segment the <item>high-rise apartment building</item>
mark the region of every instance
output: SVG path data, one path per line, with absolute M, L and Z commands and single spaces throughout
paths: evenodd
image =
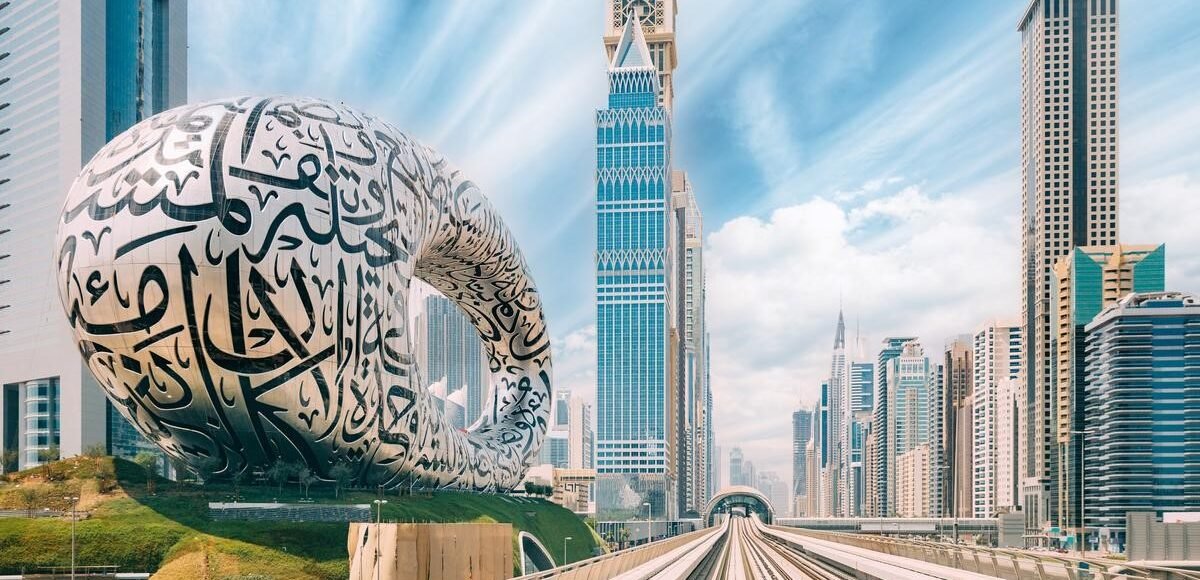
M 1058 459 L 1056 431 L 1052 307 L 1053 264 L 1076 246 L 1108 246 L 1118 243 L 1118 0 L 1031 0 L 1017 25 L 1021 36 L 1022 97 L 1022 290 L 1023 364 L 1026 393 L 1024 421 L 1027 452 L 1023 458 L 1022 500 L 1028 528 L 1037 529 L 1057 520 L 1058 496 L 1054 488 Z
M 850 365 L 849 385 L 850 393 L 850 413 L 852 414 L 863 411 L 873 411 L 874 405 L 875 373 L 875 366 L 872 361 L 855 359 Z
M 1128 293 L 1162 292 L 1165 288 L 1165 245 L 1109 245 L 1075 247 L 1069 254 L 1058 260 L 1054 267 L 1053 310 L 1056 325 L 1055 346 L 1056 433 L 1059 459 L 1057 477 L 1059 527 L 1075 529 L 1080 526 L 1080 481 L 1082 466 L 1079 461 L 1085 419 L 1083 402 L 1086 385 L 1085 350 L 1085 327 L 1105 308 L 1116 303 Z
M 743 453 L 740 447 L 734 447 L 730 450 L 728 463 L 729 467 L 729 483 L 731 486 L 748 485 L 744 476 L 744 458 Z
M 707 332 L 705 322 L 705 281 L 703 265 L 703 231 L 702 216 L 689 180 L 684 172 L 675 170 L 672 174 L 672 201 L 675 214 L 676 234 L 676 275 L 678 327 L 682 329 L 678 359 L 681 398 L 677 403 L 682 439 L 678 446 L 680 513 L 694 512 L 698 514 L 705 509 L 709 495 L 711 404 L 707 367 Z
M 995 414 L 995 479 L 994 496 L 985 496 L 984 502 L 976 502 L 976 517 L 988 517 L 1000 512 L 1012 512 L 1020 507 L 1021 495 L 1020 491 L 1021 471 L 1020 461 L 1022 445 L 1025 441 L 1022 421 L 1026 392 L 1023 382 L 1018 378 L 1004 378 L 996 381 Z
M 831 517 L 834 512 L 832 471 L 831 467 L 830 394 L 830 381 L 827 379 L 820 384 L 820 403 L 815 416 L 819 419 L 815 422 L 814 431 L 818 444 L 817 449 L 820 467 L 818 493 L 818 510 L 815 515 L 821 517 Z
M 804 497 L 807 502 L 807 471 L 806 450 L 812 434 L 813 412 L 802 408 L 792 413 L 792 491 L 794 498 Z
M 944 385 L 943 375 L 944 365 L 937 358 L 929 362 L 924 394 L 928 416 L 926 428 L 927 434 L 925 441 L 928 447 L 928 457 L 931 467 L 926 473 L 929 479 L 928 489 L 930 494 L 927 504 L 930 516 L 947 513 L 944 506 L 948 492 L 944 479 L 950 467 L 944 456 L 945 443 L 943 439 L 944 431 L 942 409 L 943 409 Z
M 1194 295 L 1175 291 L 1128 295 L 1099 313 L 1086 327 L 1085 437 L 1082 448 L 1085 469 L 1084 512 L 1087 532 L 1100 535 L 1109 547 L 1124 548 L 1126 515 L 1130 511 L 1152 511 L 1161 517 L 1164 512 L 1195 511 L 1200 493 L 1200 426 L 1194 416 L 1200 405 L 1200 300 Z
M 568 401 L 568 425 L 569 455 L 568 464 L 571 469 L 594 469 L 594 430 L 592 424 L 592 406 L 581 397 L 574 395 L 570 395 Z
M 896 356 L 888 360 L 886 376 L 887 384 L 887 405 L 890 410 L 885 428 L 888 432 L 889 449 L 885 451 L 889 500 L 885 504 L 894 507 L 896 494 L 896 458 L 929 441 L 929 422 L 930 416 L 928 392 L 931 370 L 930 363 L 918 341 L 912 340 L 904 344 Z
M 865 456 L 866 437 L 871 427 L 874 404 L 874 392 L 875 364 L 868 359 L 862 337 L 856 337 L 850 358 L 849 371 L 849 426 L 848 479 L 847 488 L 849 511 L 844 516 L 858 516 L 863 514 L 868 473 Z
M 728 476 L 726 469 L 722 467 L 723 461 L 723 448 L 719 445 L 713 445 L 711 449 L 714 460 L 712 463 L 713 471 L 712 481 L 716 490 L 722 489 L 729 485 Z M 709 495 L 715 495 L 715 490 L 714 492 Z
M 863 485 L 862 517 L 880 517 L 878 508 L 879 494 L 877 478 L 873 475 L 878 473 L 876 462 L 878 458 L 876 436 L 872 429 L 873 423 L 869 423 L 864 440 L 863 463 L 864 480 Z
M 650 502 L 655 513 L 674 515 L 677 509 L 675 482 L 678 432 L 677 394 L 677 348 L 672 245 L 673 218 L 670 189 L 670 115 L 659 103 L 660 77 L 638 17 L 622 21 L 622 32 L 610 55 L 608 107 L 596 112 L 597 168 L 596 176 L 597 242 L 596 269 L 597 288 L 597 431 L 596 452 L 598 512 L 619 517 L 635 512 L 643 502 Z
M 850 424 L 850 439 L 849 470 L 847 474 L 849 481 L 847 488 L 852 500 L 845 517 L 855 517 L 863 515 L 864 494 L 866 493 L 866 475 L 865 448 L 867 436 L 870 432 L 872 420 L 871 409 L 854 411 L 851 417 Z
M 845 327 L 843 313 L 839 310 L 831 359 L 829 384 L 828 407 L 829 460 L 827 467 L 830 495 L 824 499 L 829 507 L 830 515 L 843 516 L 850 512 L 850 499 L 846 475 L 849 470 L 849 453 L 850 381 L 850 371 L 846 352 Z
M 948 340 L 944 348 L 941 409 L 941 446 L 939 470 L 942 494 L 940 509 L 937 515 L 955 517 L 971 517 L 973 512 L 973 491 L 974 475 L 973 454 L 974 370 L 972 362 L 972 335 L 961 335 Z
M 897 456 L 896 465 L 896 517 L 929 517 L 935 515 L 932 501 L 937 496 L 931 486 L 934 476 L 935 466 L 932 461 L 930 444 L 923 443 Z
M 774 471 L 767 470 L 758 474 L 757 482 L 754 487 L 760 491 L 768 500 L 778 516 L 777 517 L 787 513 L 790 496 L 789 485 Z
M 1021 346 L 1021 328 L 1016 320 L 994 320 L 987 322 L 978 329 L 972 338 L 973 396 L 973 434 L 972 516 L 978 518 L 991 517 L 1001 509 L 1016 507 L 1017 466 L 1018 444 L 1017 408 L 1022 406 L 1017 396 L 1024 391 L 1019 389 Z
M 417 317 L 414 333 L 417 337 L 414 342 L 424 346 L 416 352 L 417 363 L 423 374 L 426 385 L 444 381 L 448 397 L 460 390 L 464 391 L 464 419 L 465 426 L 469 426 L 481 417 L 488 393 L 487 379 L 490 375 L 479 332 L 466 314 L 448 299 L 439 294 L 430 294 L 423 300 L 423 310 Z
M 49 0 L 5 3 L 0 8 L 0 47 L 3 82 L 0 86 L 0 240 L 0 408 L 0 426 L 4 451 L 18 451 L 20 468 L 38 464 L 38 450 L 59 446 L 62 457 L 75 455 L 92 445 L 104 445 L 110 452 L 125 455 L 154 448 L 114 411 L 82 360 L 63 317 L 51 258 L 62 199 L 84 163 L 110 139 L 151 114 L 185 103 L 187 78 L 186 2 L 97 0 L 88 2 Z
M 872 418 L 872 433 L 875 439 L 873 470 L 866 476 L 874 481 L 874 487 L 877 495 L 874 505 L 877 517 L 886 516 L 894 512 L 895 506 L 892 500 L 896 489 L 888 486 L 892 471 L 895 467 L 895 440 L 890 426 L 894 420 L 890 399 L 889 382 L 889 364 L 894 358 L 899 357 L 905 345 L 910 342 L 915 341 L 916 337 L 890 337 L 883 340 L 882 347 L 877 357 L 875 403 Z
M 815 437 L 808 442 L 805 452 L 807 477 L 806 481 L 807 487 L 805 495 L 806 501 L 803 507 L 804 517 L 819 517 L 819 504 L 820 488 L 819 477 L 820 467 L 819 452 Z M 814 424 L 817 416 L 814 412 Z

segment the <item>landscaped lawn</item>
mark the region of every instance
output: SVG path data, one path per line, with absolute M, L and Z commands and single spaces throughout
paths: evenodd
M 40 468 L 13 475 L 0 485 L 0 509 L 28 509 L 27 490 L 36 490 L 38 508 L 64 509 L 70 504 L 63 497 L 78 496 L 90 516 L 77 522 L 77 565 L 118 565 L 121 571 L 159 571 L 162 578 L 195 578 L 207 567 L 210 576 L 256 576 L 268 578 L 346 578 L 348 571 L 345 524 L 276 522 L 213 521 L 208 518 L 208 502 L 232 500 L 234 488 L 227 484 L 182 484 L 158 480 L 154 496 L 148 493 L 142 468 L 128 462 L 108 458 L 76 457 L 52 465 L 55 481 L 46 482 Z M 576 515 L 547 501 L 463 493 L 441 492 L 400 496 L 388 493 L 382 516 L 384 521 L 411 522 L 495 521 L 514 524 L 514 532 L 524 530 L 533 534 L 557 556 L 565 536 L 574 537 L 567 547 L 570 561 L 591 557 L 596 542 L 594 534 Z M 0 574 L 70 564 L 70 518 L 17 518 L 0 518 Z M 282 495 L 275 485 L 240 485 L 241 502 L 274 501 L 293 502 L 302 497 L 296 485 L 284 486 Z M 375 492 L 350 491 L 335 500 L 333 489 L 313 487 L 310 496 L 320 503 L 369 503 L 378 497 Z M 101 495 L 96 475 L 107 461 L 116 472 L 115 490 Z

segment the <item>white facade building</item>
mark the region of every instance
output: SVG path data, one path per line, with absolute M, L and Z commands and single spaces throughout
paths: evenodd
M 932 502 L 935 492 L 931 486 L 934 477 L 930 443 L 923 443 L 897 457 L 897 479 L 896 517 L 929 517 L 934 516 Z
M 999 507 L 1011 507 L 1015 484 L 1016 452 L 1014 441 L 1016 434 L 1016 387 L 1020 377 L 1021 329 L 1016 320 L 991 320 L 978 329 L 972 340 L 972 357 L 975 389 L 973 431 L 974 465 L 973 516 L 979 518 L 993 516 Z M 1002 469 L 1008 479 L 1003 486 L 999 480 Z M 998 502 L 1003 492 L 1006 503 Z
M 98 443 L 114 453 L 113 442 L 127 437 L 133 429 L 109 408 L 107 399 L 81 359 L 60 304 L 55 279 L 54 242 L 62 201 L 83 164 L 112 137 L 151 114 L 186 102 L 186 1 L 146 1 L 140 10 L 137 4 L 97 1 L 41 0 L 6 3 L 0 10 L 0 20 L 7 31 L 0 36 L 4 82 L 0 87 L 0 103 L 6 105 L 0 119 L 0 242 L 0 316 L 0 427 L 4 451 L 18 451 L 20 469 L 37 464 L 38 450 L 58 446 L 63 457 L 79 454 L 87 447 Z M 32 392 L 40 401 L 24 401 Z

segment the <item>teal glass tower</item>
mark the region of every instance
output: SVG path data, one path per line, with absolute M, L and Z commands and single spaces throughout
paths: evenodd
M 596 459 L 598 509 L 602 517 L 626 517 L 649 511 L 662 517 L 676 505 L 674 488 L 672 326 L 674 288 L 671 273 L 670 113 L 659 103 L 659 76 L 637 18 L 627 19 L 608 69 L 609 90 L 608 107 L 596 112 L 596 197 L 597 419 Z

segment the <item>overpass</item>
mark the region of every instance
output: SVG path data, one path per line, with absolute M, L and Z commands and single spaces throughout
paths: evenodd
M 829 532 L 835 532 L 886 535 L 913 535 L 955 537 L 962 536 L 985 537 L 995 539 L 1001 527 L 999 518 L 777 518 L 775 524 L 782 526 Z M 1023 519 L 1021 528 L 1023 532 Z

